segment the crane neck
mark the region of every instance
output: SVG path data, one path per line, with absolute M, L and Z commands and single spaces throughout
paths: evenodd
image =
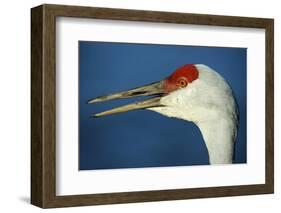
M 196 124 L 200 129 L 205 142 L 206 146 L 208 150 L 210 164 L 231 164 L 233 160 L 233 155 L 234 145 L 236 138 L 236 133 L 237 129 L 236 124 L 236 120 L 229 118 L 221 118 L 214 121 L 203 121 Z

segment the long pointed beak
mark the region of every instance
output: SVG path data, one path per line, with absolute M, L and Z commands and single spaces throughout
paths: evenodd
M 122 106 L 109 110 L 99 113 L 92 115 L 94 117 L 98 117 L 113 114 L 130 111 L 139 109 L 143 109 L 155 107 L 162 106 L 160 102 L 161 97 L 165 94 L 164 84 L 164 80 L 159 82 L 154 83 L 144 86 L 140 87 L 126 91 L 116 93 L 99 97 L 89 100 L 88 103 L 89 104 L 106 101 L 110 100 L 121 99 L 140 96 L 154 96 L 150 99 L 149 99 Z

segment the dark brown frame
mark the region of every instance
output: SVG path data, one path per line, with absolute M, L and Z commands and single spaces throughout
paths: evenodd
M 44 208 L 74 206 L 106 204 L 139 202 L 199 198 L 273 193 L 274 189 L 274 95 L 274 19 L 240 17 L 209 15 L 190 14 L 133 10 L 55 5 L 42 5 L 31 9 L 31 115 L 31 203 L 37 206 Z M 129 192 L 82 195 L 56 196 L 56 102 L 56 70 L 55 66 L 56 62 L 56 43 L 55 39 L 56 31 L 56 17 L 70 17 L 135 21 L 186 24 L 239 27 L 256 28 L 260 28 L 265 29 L 266 33 L 266 127 L 266 135 L 265 139 L 266 143 L 266 184 L 253 185 L 210 187 L 206 188 L 178 189 L 151 191 Z

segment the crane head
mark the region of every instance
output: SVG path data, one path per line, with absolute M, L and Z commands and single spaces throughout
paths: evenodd
M 89 104 L 117 99 L 129 98 L 139 96 L 149 96 L 150 98 L 145 100 L 122 106 L 93 115 L 93 117 L 97 117 L 140 109 L 146 109 L 155 111 L 169 117 L 174 117 L 190 121 L 197 122 L 201 121 L 203 119 L 221 116 L 221 112 L 229 112 L 233 114 L 236 108 L 231 89 L 220 75 L 207 66 L 201 65 L 188 64 L 178 68 L 168 77 L 160 81 L 126 91 L 115 93 L 95 98 L 88 101 Z

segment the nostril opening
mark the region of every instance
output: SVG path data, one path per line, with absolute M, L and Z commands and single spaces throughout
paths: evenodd
M 145 94 L 147 92 L 139 91 L 138 92 L 134 92 L 130 94 L 132 95 L 138 95 Z

